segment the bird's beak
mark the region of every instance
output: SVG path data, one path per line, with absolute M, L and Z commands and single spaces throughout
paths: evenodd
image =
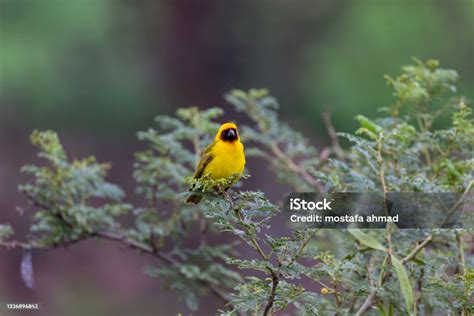
M 229 129 L 227 133 L 228 140 L 229 139 L 235 139 L 237 136 L 236 131 L 233 129 Z

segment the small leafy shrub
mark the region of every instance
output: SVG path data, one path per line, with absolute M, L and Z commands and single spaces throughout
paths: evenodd
M 70 160 L 53 131 L 33 132 L 31 140 L 46 163 L 41 166 L 24 166 L 23 171 L 31 174 L 32 180 L 20 188 L 35 206 L 30 237 L 25 241 L 14 240 L 11 226 L 0 225 L 0 246 L 18 247 L 27 251 L 68 246 L 89 238 L 112 240 L 155 258 L 145 270 L 148 275 L 165 280 L 166 286 L 180 292 L 190 310 L 199 310 L 199 298 L 210 293 L 225 304 L 217 313 L 224 315 L 273 315 L 281 313 L 304 315 L 358 315 L 377 312 L 382 315 L 407 314 L 432 314 L 469 315 L 473 313 L 474 258 L 465 245 L 473 235 L 472 229 L 400 229 L 392 224 L 381 230 L 343 230 L 309 229 L 295 230 L 285 236 L 276 236 L 272 231 L 271 220 L 281 212 L 279 201 L 269 201 L 263 192 L 242 190 L 238 185 L 223 195 L 208 189 L 233 179 L 215 181 L 190 179 L 201 149 L 208 143 L 218 127 L 217 121 L 224 112 L 218 108 L 202 110 L 195 107 L 177 110 L 176 118 L 160 116 L 155 119 L 156 127 L 138 133 L 138 139 L 147 143 L 149 149 L 136 153 L 133 176 L 137 193 L 143 197 L 143 205 L 124 204 L 124 191 L 105 180 L 110 165 L 98 163 L 93 157 L 77 160 Z M 387 83 L 394 90 L 394 104 L 381 109 L 379 117 L 356 116 L 361 127 L 353 134 L 340 133 L 336 136 L 326 114 L 325 119 L 333 144 L 319 151 L 300 133 L 279 120 L 277 102 L 266 90 L 232 91 L 225 98 L 238 111 L 248 116 L 251 125 L 240 127 L 248 158 L 264 159 L 277 178 L 297 191 L 338 192 L 375 192 L 384 196 L 389 192 L 459 192 L 463 199 L 471 199 L 474 131 L 471 109 L 463 98 L 455 96 L 457 72 L 440 68 L 435 59 L 423 63 L 415 59 L 415 64 L 403 68 L 403 73 L 395 78 L 386 76 Z M 200 186 L 207 197 L 198 205 L 183 204 L 190 183 Z M 255 256 L 244 258 L 238 253 L 239 247 L 251 247 Z M 212 236 L 221 233 L 235 241 L 210 242 Z M 122 215 L 134 215 L 135 225 L 123 226 Z M 348 151 L 340 147 L 337 136 L 348 140 L 352 144 Z M 184 242 L 197 235 L 192 244 Z

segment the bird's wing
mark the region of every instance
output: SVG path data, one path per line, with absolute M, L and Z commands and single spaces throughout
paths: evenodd
M 214 158 L 212 154 L 212 148 L 215 144 L 215 142 L 213 142 L 205 148 L 201 155 L 199 162 L 196 168 L 196 170 L 194 176 L 195 179 L 200 178 L 202 177 L 205 169 L 208 165 L 213 159 Z

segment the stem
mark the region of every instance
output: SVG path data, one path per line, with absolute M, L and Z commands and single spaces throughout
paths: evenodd
M 256 238 L 252 236 L 252 232 L 249 230 L 245 224 L 244 219 L 239 209 L 234 207 L 234 204 L 231 196 L 225 191 L 222 192 L 225 198 L 229 203 L 231 208 L 240 224 L 245 230 L 254 248 L 262 258 L 263 260 L 267 261 L 270 259 L 270 255 L 267 255 L 263 250 L 259 244 Z M 272 280 L 272 286 L 269 298 L 263 314 L 265 316 L 269 314 L 274 304 L 276 293 L 277 288 L 279 283 L 279 278 L 278 274 L 274 272 L 270 266 L 265 267 L 269 272 L 271 276 Z M 308 243 L 310 238 L 304 243 L 300 249 L 304 249 L 304 246 Z
M 464 244 L 462 236 L 459 232 L 458 234 L 457 232 L 456 237 L 458 244 L 460 255 L 459 254 L 460 260 L 460 268 L 459 266 L 460 273 L 463 277 L 465 275 L 466 271 L 466 264 L 464 252 Z M 461 316 L 463 316 L 468 315 L 465 309 L 463 309 L 461 313 Z M 464 292 L 466 296 L 467 298 L 468 296 L 468 290 L 466 287 Z
M 380 270 L 380 274 L 378 286 L 380 287 L 382 286 L 384 281 L 385 269 L 387 262 L 389 258 L 389 255 L 388 255 L 385 257 Z
M 329 112 L 324 112 L 322 115 L 323 120 L 325 124 L 328 134 L 330 138 L 334 153 L 339 160 L 343 161 L 345 160 L 344 153 L 339 143 L 337 135 L 331 121 L 331 113 Z
M 263 314 L 265 316 L 269 315 L 270 312 L 275 300 L 276 292 L 277 287 L 279 282 L 279 278 L 278 277 L 271 268 L 267 268 L 269 271 L 271 275 L 272 279 L 272 287 L 270 295 L 268 301 L 267 305 L 265 307 Z
M 459 270 L 460 268 L 460 274 L 463 275 L 465 274 L 466 268 L 466 264 L 464 252 L 464 243 L 461 234 L 457 233 L 459 234 L 456 234 L 456 238 L 458 243 L 459 251 L 460 265 Z
M 405 257 L 400 262 L 404 265 L 413 258 L 424 248 L 432 241 L 433 237 L 432 235 L 429 235 L 420 243 Z M 372 307 L 375 301 L 376 295 L 376 290 L 373 290 L 368 296 L 364 302 L 355 315 L 359 316 L 363 315 L 366 311 Z M 379 287 L 381 287 L 386 279 L 390 276 L 390 273 L 385 273 L 385 275 L 381 276 L 379 282 Z M 385 259 L 382 266 L 383 268 L 385 264 Z
M 61 246 L 66 247 L 92 237 L 97 237 L 103 239 L 121 243 L 133 249 L 135 249 L 152 256 L 163 263 L 173 266 L 181 265 L 181 262 L 180 262 L 169 255 L 161 252 L 156 251 L 150 246 L 135 240 L 121 233 L 109 231 L 104 231 L 100 232 L 94 232 L 86 236 L 56 245 L 45 245 L 15 241 L 5 242 L 0 242 L 0 245 L 11 249 L 14 248 L 44 250 L 52 250 Z M 209 289 L 211 293 L 225 304 L 230 304 L 227 295 L 221 291 L 218 287 L 206 280 L 195 280 Z M 182 272 L 178 272 L 183 276 Z
M 298 258 L 304 250 L 309 243 L 309 242 L 315 234 L 314 232 L 310 234 L 306 240 L 304 240 L 297 252 L 292 256 L 291 262 L 293 262 L 298 259 Z
M 390 258 L 390 260 L 393 254 L 393 250 L 392 239 L 391 231 L 393 226 L 392 227 L 392 223 L 388 223 L 387 226 L 387 236 L 386 236 L 388 244 L 388 250 Z
M 340 300 L 337 289 L 338 284 L 336 280 L 335 282 L 334 279 L 332 283 L 333 287 L 333 291 L 331 291 L 333 296 L 334 296 L 337 308 L 338 308 L 338 310 L 335 315 L 337 316 L 341 314 L 339 314 L 339 309 L 341 308 L 342 304 L 341 300 Z
M 370 308 L 371 308 L 374 303 L 376 292 L 374 291 L 372 291 L 366 299 L 363 304 L 360 308 L 355 315 L 356 316 L 361 316 Z
M 374 303 L 376 293 L 374 289 L 368 296 L 360 308 L 355 315 L 360 316 L 364 314 L 366 310 L 368 310 Z M 366 267 L 367 271 L 367 276 L 370 286 L 374 286 L 373 281 L 370 275 L 370 273 L 369 266 Z M 387 259 L 390 256 L 386 256 L 385 260 L 383 262 L 381 270 L 381 275 L 383 274 L 383 270 L 386 263 Z M 381 286 L 382 281 L 380 281 L 378 286 Z M 370 264 L 370 260 L 369 258 L 369 262 Z
M 106 239 L 113 241 L 121 242 L 130 247 L 151 255 L 163 262 L 170 265 L 176 266 L 182 264 L 172 257 L 164 253 L 154 251 L 153 248 L 146 245 L 121 234 L 112 232 L 98 232 L 94 235 L 101 238 Z M 221 300 L 224 304 L 229 304 L 229 300 L 226 295 L 222 293 L 220 289 L 211 283 L 205 280 L 196 280 L 209 289 L 212 294 Z M 180 271 L 179 273 L 183 275 Z
M 383 136 L 384 135 L 380 134 L 377 140 L 377 162 L 379 165 L 379 177 L 381 184 L 383 192 L 384 204 L 386 215 L 388 215 L 388 211 L 386 203 L 387 186 L 385 181 L 383 165 L 384 160 L 382 154 L 382 150 Z M 386 264 L 387 260 L 391 260 L 393 253 L 392 241 L 391 234 L 391 227 L 390 222 L 387 227 L 387 234 L 386 238 L 388 242 L 388 254 L 384 260 L 382 267 L 381 274 L 379 282 L 379 287 L 382 286 L 386 278 L 388 278 L 389 274 L 383 272 Z M 368 309 L 372 307 L 375 301 L 376 295 L 376 290 L 373 290 L 368 296 L 356 314 L 356 316 L 360 316 L 364 314 Z M 420 250 L 420 248 L 414 255 Z
M 422 249 L 426 247 L 426 245 L 432 241 L 433 240 L 433 236 L 431 234 L 428 236 L 420 243 L 405 257 L 401 260 L 401 263 L 404 264 L 406 263 L 415 257 Z
M 237 219 L 245 230 L 248 235 L 252 235 L 251 233 L 246 226 L 242 215 L 239 210 L 234 207 L 234 204 L 231 196 L 226 191 L 222 191 L 225 198 L 229 203 L 230 207 L 233 211 Z M 250 236 L 250 240 L 254 248 L 265 261 L 266 261 L 270 258 L 269 257 L 263 250 L 256 239 L 257 238 L 251 237 Z
M 386 215 L 388 216 L 389 214 L 386 201 L 386 197 L 388 190 L 387 191 L 387 186 L 385 181 L 384 168 L 383 169 L 384 160 L 382 154 L 383 134 L 380 134 L 377 140 L 377 161 L 379 165 L 379 176 L 382 187 L 383 193 L 383 201 Z M 389 254 L 391 258 L 393 251 L 391 236 L 391 227 L 390 222 L 387 226 L 387 235 L 386 237 L 388 242 L 389 248 Z
M 377 162 L 379 165 L 379 178 L 381 183 L 383 194 L 383 200 L 385 212 L 388 217 L 389 214 L 386 201 L 386 196 L 388 191 L 387 186 L 385 181 L 384 168 L 383 169 L 384 160 L 382 154 L 383 134 L 380 134 L 377 140 Z M 388 242 L 389 248 L 389 255 L 391 256 L 393 252 L 391 237 L 391 227 L 390 222 L 387 226 L 387 235 L 386 237 Z
M 450 210 L 444 221 L 441 223 L 440 227 L 442 228 L 450 218 L 463 201 L 464 199 L 471 189 L 472 186 L 474 182 L 474 180 L 471 180 L 468 185 L 466 189 L 463 193 L 459 199 Z
M 293 162 L 293 160 L 289 159 L 286 155 L 286 154 L 281 151 L 277 144 L 273 144 L 271 147 L 272 151 L 276 156 L 279 159 L 285 162 L 289 169 L 297 174 L 298 174 L 307 182 L 317 189 L 319 193 L 321 193 L 325 191 L 323 186 L 320 180 L 317 179 L 310 175 L 305 169 Z
M 425 148 L 423 150 L 423 154 L 425 157 L 426 163 L 431 166 L 432 162 L 430 154 L 429 149 Z M 427 131 L 426 125 L 424 125 L 419 115 L 417 115 L 417 121 L 421 132 L 423 133 Z
M 380 134 L 377 140 L 377 150 L 376 154 L 377 154 L 376 158 L 379 165 L 379 177 L 383 191 L 384 203 L 386 199 L 386 193 L 388 192 L 387 187 L 385 180 L 383 165 L 384 161 L 382 154 L 383 135 L 381 134 Z M 385 209 L 388 216 L 388 211 L 385 202 Z

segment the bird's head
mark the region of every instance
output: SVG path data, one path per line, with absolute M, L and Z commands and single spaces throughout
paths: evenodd
M 238 141 L 239 140 L 239 136 L 238 132 L 237 125 L 233 123 L 225 123 L 220 126 L 219 130 L 216 135 L 216 141 L 221 140 L 221 141 L 230 142 Z

